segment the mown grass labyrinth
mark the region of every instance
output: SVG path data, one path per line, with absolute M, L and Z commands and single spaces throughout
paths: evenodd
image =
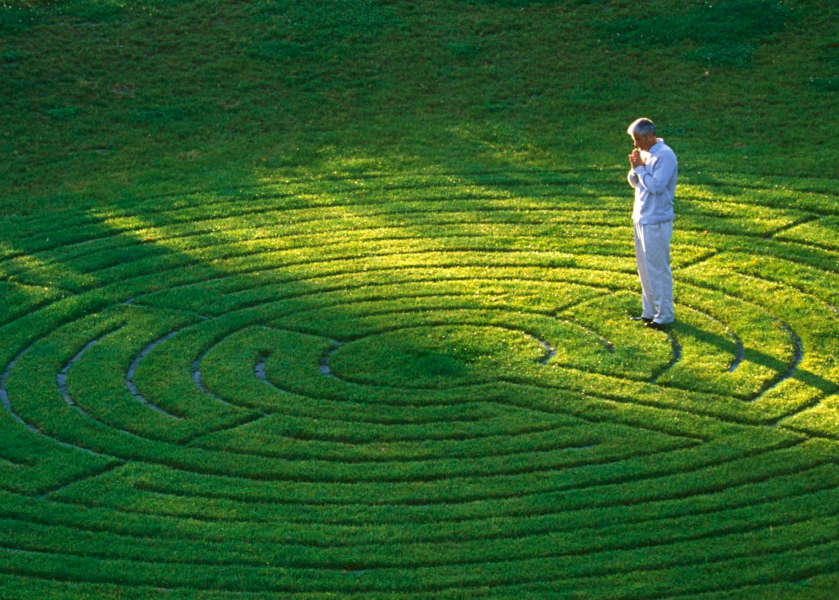
M 668 333 L 647 330 L 629 321 L 640 305 L 629 221 L 631 195 L 620 171 L 383 174 L 302 180 L 139 201 L 111 210 L 76 211 L 7 221 L 0 235 L 0 432 L 0 589 L 4 597 L 81 598 L 305 597 L 764 598 L 829 598 L 839 584 L 839 274 L 839 211 L 835 186 L 826 181 L 722 175 L 680 186 L 673 252 L 678 324 Z

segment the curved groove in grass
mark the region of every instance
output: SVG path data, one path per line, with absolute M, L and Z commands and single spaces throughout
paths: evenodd
M 675 494 L 664 490 L 656 495 L 630 502 L 624 502 L 609 495 L 607 500 L 593 504 L 588 499 L 560 508 L 555 508 L 557 496 L 572 497 L 586 491 L 601 489 L 605 492 L 620 485 L 660 483 L 687 473 L 699 473 L 733 465 L 738 461 L 770 454 L 778 449 L 771 449 L 693 467 L 675 468 L 647 475 L 628 475 L 604 481 L 594 481 L 581 485 L 568 484 L 538 491 L 518 492 L 500 492 L 487 495 L 474 495 L 457 500 L 428 498 L 414 500 L 394 501 L 377 500 L 367 503 L 322 499 L 314 503 L 308 500 L 251 498 L 221 494 L 182 493 L 148 483 L 135 486 L 137 490 L 165 497 L 184 498 L 198 498 L 229 501 L 245 505 L 262 505 L 317 507 L 392 509 L 412 510 L 434 508 L 461 508 L 469 504 L 497 504 L 500 508 L 474 516 L 452 516 L 428 515 L 425 521 L 415 523 L 444 525 L 486 521 L 494 519 L 524 519 L 560 516 L 589 511 L 644 506 L 676 501 L 685 502 L 695 498 L 724 493 L 770 482 L 773 478 L 792 476 L 818 469 L 830 463 L 828 459 L 801 469 L 797 467 L 778 468 L 768 475 L 752 476 L 735 483 L 698 485 L 693 489 Z M 570 466 L 563 470 L 578 470 L 596 466 L 603 466 L 635 458 L 662 455 L 664 451 L 638 453 L 621 461 L 609 460 Z M 327 519 L 320 515 L 317 522 L 334 527 L 364 528 L 368 523 L 360 518 L 355 520 Z M 540 508 L 514 507 L 509 501 L 545 499 L 537 504 Z M 398 514 L 385 523 L 396 526 L 403 522 Z M 309 521 L 297 519 L 286 522 L 300 525 L 313 524 Z M 836 485 L 830 484 L 825 489 L 835 489 Z M 248 523 L 246 518 L 237 521 Z M 510 504 L 504 509 L 501 504 Z M 785 496 L 777 499 L 781 503 Z
M 74 445 L 54 437 L 48 434 L 20 417 L 14 410 L 11 404 L 6 387 L 6 383 L 9 375 L 12 369 L 20 358 L 32 347 L 33 343 L 28 346 L 18 354 L 10 362 L 0 377 L 0 403 L 12 418 L 31 432 L 38 436 L 49 440 L 64 447 L 82 451 L 86 453 L 98 456 L 105 456 L 107 455 L 83 447 Z
M 804 357 L 804 352 L 803 345 L 800 338 L 788 324 L 779 320 L 779 324 L 785 331 L 791 339 L 794 350 L 793 357 L 786 372 L 766 384 L 762 390 L 754 397 L 749 401 L 753 403 L 758 401 L 767 393 L 776 388 L 795 374 Z
M 661 376 L 674 367 L 682 358 L 682 348 L 673 332 L 665 331 L 664 334 L 669 340 L 672 350 L 672 357 L 668 364 L 652 376 L 650 382 L 654 384 L 657 383 Z
M 552 533 L 522 535 L 518 540 L 530 540 L 536 548 L 531 554 L 518 554 L 513 558 L 496 551 L 496 556 L 485 556 L 471 559 L 464 557 L 456 561 L 438 558 L 414 559 L 402 563 L 397 555 L 383 554 L 379 559 L 368 557 L 363 564 L 365 569 L 378 570 L 434 569 L 472 565 L 486 565 L 512 561 L 525 561 L 590 556 L 609 553 L 630 553 L 650 548 L 686 545 L 694 542 L 719 539 L 762 531 L 768 526 L 783 533 L 784 528 L 815 522 L 816 517 L 805 516 L 786 520 L 768 518 L 761 522 L 749 522 L 729 525 L 721 524 L 713 531 L 672 534 L 668 537 L 629 545 L 622 541 L 605 542 L 589 547 L 566 552 L 541 550 L 537 545 L 542 539 L 551 537 Z M 345 571 L 357 565 L 335 557 L 316 562 L 311 560 L 288 560 L 286 568 L 319 571 Z M 255 554 L 250 561 L 232 558 L 220 561 L 203 561 L 191 559 L 178 555 L 171 563 L 198 567 L 222 565 L 232 567 L 250 567 L 263 562 L 260 556 Z M 133 562 L 165 562 L 132 557 L 124 554 L 116 556 L 106 552 L 82 552 L 75 549 L 71 552 L 60 552 L 65 556 L 70 556 Z M 58 551 L 45 548 L 12 548 L 0 545 L 4 550 L 58 554 Z M 433 546 L 440 546 L 442 551 L 450 550 L 450 543 L 415 544 L 415 546 L 432 546 L 429 550 L 434 551 Z
M 403 587 L 403 591 L 430 592 L 440 593 L 457 590 L 474 590 L 490 586 L 494 589 L 520 586 L 527 583 L 556 584 L 614 575 L 647 574 L 662 573 L 674 568 L 688 568 L 720 564 L 741 558 L 764 559 L 771 557 L 779 558 L 807 550 L 836 548 L 836 540 L 824 539 L 824 534 L 815 539 L 775 548 L 765 548 L 756 554 L 749 548 L 733 547 L 728 554 L 712 558 L 693 555 L 689 558 L 672 558 L 653 565 L 627 567 L 624 563 L 608 568 L 594 566 L 575 575 L 547 576 L 540 574 L 526 575 L 514 568 L 510 575 L 485 578 L 479 581 L 452 583 L 430 583 L 422 581 Z M 233 589 L 228 586 L 220 587 L 195 587 L 170 584 L 173 589 L 213 592 L 223 591 L 293 593 L 320 591 L 325 593 L 338 591 L 333 585 L 301 587 L 275 584 L 267 591 L 263 585 L 258 589 Z M 292 567 L 289 571 L 300 570 L 302 575 L 312 572 L 359 571 L 370 572 L 423 570 L 427 571 L 461 564 L 457 563 L 442 564 L 424 568 L 394 567 L 367 569 L 365 564 L 354 563 L 331 567 Z M 517 559 L 503 558 L 495 560 L 477 562 L 471 564 L 494 565 L 506 564 L 513 566 L 517 563 L 531 565 L 567 556 L 584 556 L 580 554 L 563 555 L 547 553 L 542 557 Z M 4 552 L 52 557 L 69 556 L 85 556 L 75 553 L 61 553 L 49 551 L 19 549 L 3 543 L 0 547 Z M 129 564 L 146 565 L 169 564 L 161 561 L 115 558 L 107 559 L 93 559 L 105 564 L 118 563 L 124 570 Z M 376 586 L 359 589 L 366 592 L 384 591 L 391 586 L 386 582 L 379 582 Z M 104 577 L 100 575 L 94 582 L 126 585 L 112 577 Z M 128 587 L 157 585 L 154 581 L 134 580 Z M 78 583 L 93 582 L 94 580 L 68 576 L 67 581 Z M 688 591 L 695 593 L 712 591 L 716 588 L 707 586 Z M 20 569 L 21 574 L 38 578 L 40 574 L 29 572 Z M 647 594 L 636 597 L 642 600 L 652 599 L 657 596 Z M 609 550 L 600 553 L 620 554 L 620 551 Z M 181 563 L 187 565 L 208 566 L 202 563 Z M 720 535 L 718 539 L 739 535 L 735 534 Z M 250 565 L 241 565 L 240 569 L 257 568 Z M 786 559 L 783 564 L 795 564 L 793 560 Z M 831 552 L 823 552 L 821 556 L 830 556 Z M 661 547 L 672 546 L 677 544 L 662 544 Z M 101 571 L 103 565 L 99 565 L 96 571 Z M 793 527 L 801 523 L 796 523 L 788 526 Z
M 131 392 L 135 399 L 139 401 L 153 410 L 168 417 L 179 420 L 183 419 L 183 416 L 177 415 L 169 412 L 149 401 L 140 393 L 134 381 L 134 372 L 142 359 L 157 346 L 175 336 L 179 331 L 174 331 L 153 342 L 143 349 L 130 366 L 126 374 L 126 385 Z
M 55 525 L 91 534 L 106 533 L 128 538 L 178 540 L 193 540 L 211 544 L 222 544 L 242 542 L 261 544 L 291 543 L 299 546 L 317 548 L 329 546 L 359 548 L 370 546 L 380 547 L 384 545 L 397 547 L 424 544 L 446 543 L 462 537 L 458 530 L 446 533 L 438 532 L 439 528 L 431 528 L 434 535 L 426 536 L 424 529 L 420 528 L 421 535 L 414 535 L 409 531 L 401 531 L 403 539 L 394 539 L 390 532 L 383 531 L 381 536 L 387 536 L 387 542 L 368 539 L 361 541 L 352 541 L 347 537 L 357 531 L 365 531 L 365 526 L 335 526 L 334 541 L 305 540 L 303 534 L 310 530 L 303 524 L 293 537 L 280 532 L 273 536 L 269 535 L 255 540 L 253 536 L 239 537 L 228 535 L 211 537 L 204 526 L 190 535 L 180 529 L 175 533 L 170 526 L 159 528 L 154 535 L 135 529 L 140 525 L 126 526 L 119 520 L 87 525 L 74 521 L 65 521 L 55 518 L 49 519 L 23 514 L 20 518 L 6 514 L 4 519 L 48 526 Z M 688 498 L 680 500 L 686 504 L 681 513 L 671 511 L 663 516 L 650 516 L 630 519 L 626 514 L 623 519 L 612 517 L 600 523 L 581 527 L 579 523 L 572 522 L 562 525 L 555 523 L 541 523 L 525 524 L 526 521 L 543 521 L 548 518 L 592 511 L 588 508 L 573 509 L 551 514 L 537 514 L 513 517 L 520 524 L 514 528 L 508 526 L 503 533 L 470 532 L 468 539 L 474 541 L 481 540 L 496 541 L 508 539 L 517 539 L 522 535 L 532 535 L 589 530 L 594 531 L 622 526 L 637 526 L 643 523 L 670 522 L 710 515 L 731 513 L 767 504 L 781 505 L 789 500 L 801 499 L 836 490 L 835 484 L 828 485 L 777 497 L 762 497 L 757 500 L 747 499 L 724 506 L 693 510 L 686 502 Z M 173 521 L 190 522 L 190 517 L 143 514 L 143 517 L 163 522 Z M 761 485 L 750 482 L 728 488 L 727 492 L 750 486 Z M 800 472 L 816 471 L 825 465 L 816 465 Z M 485 517 L 488 523 L 500 517 Z M 48 490 L 43 497 L 58 490 Z M 260 527 L 259 523 L 249 522 L 255 527 Z M 32 497 L 26 496 L 27 501 Z

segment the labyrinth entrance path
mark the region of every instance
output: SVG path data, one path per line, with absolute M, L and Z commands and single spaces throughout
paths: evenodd
M 839 202 L 828 181 L 725 175 L 680 187 L 673 250 L 677 323 L 669 332 L 650 331 L 629 320 L 641 307 L 629 222 L 631 195 L 622 171 L 341 175 L 143 200 L 118 207 L 4 221 L 0 239 L 0 597 L 55 598 L 830 598 L 839 585 Z

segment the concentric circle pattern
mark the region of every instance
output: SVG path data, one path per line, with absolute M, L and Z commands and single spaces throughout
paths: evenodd
M 766 598 L 836 589 L 839 566 L 839 202 L 828 182 L 719 176 L 715 181 L 680 186 L 673 250 L 677 324 L 667 332 L 648 330 L 628 318 L 641 309 L 629 220 L 630 192 L 620 171 L 513 172 L 504 173 L 386 174 L 302 180 L 139 201 L 127 207 L 6 221 L 0 240 L 0 592 L 44 598 L 336 598 Z

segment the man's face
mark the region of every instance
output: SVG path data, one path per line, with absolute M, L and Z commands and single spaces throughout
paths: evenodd
M 651 133 L 641 134 L 633 133 L 632 137 L 633 137 L 635 147 L 643 151 L 649 151 L 650 148 L 657 143 L 657 139 L 655 133 L 649 132 Z

